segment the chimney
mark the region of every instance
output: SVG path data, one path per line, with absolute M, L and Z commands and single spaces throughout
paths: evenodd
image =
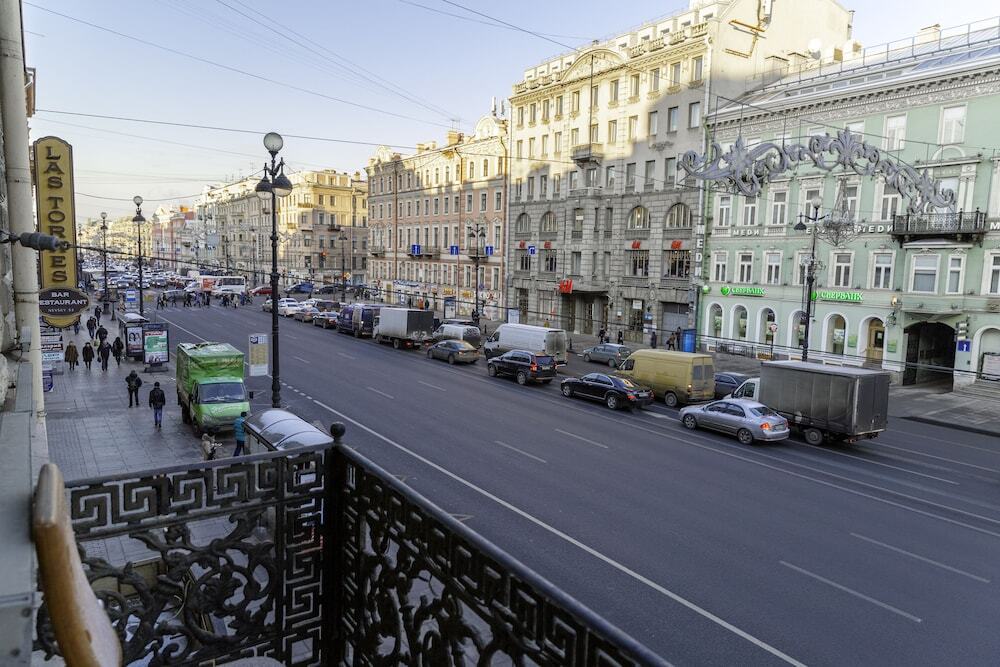
M 457 144 L 461 142 L 463 138 L 463 134 L 455 130 L 449 130 L 447 134 L 447 145 L 450 146 Z
M 941 27 L 939 23 L 919 29 L 920 30 L 915 39 L 915 44 L 923 44 L 940 40 Z

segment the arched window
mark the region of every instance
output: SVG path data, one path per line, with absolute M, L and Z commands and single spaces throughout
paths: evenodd
M 649 219 L 648 210 L 641 206 L 635 206 L 630 212 L 627 221 L 627 229 L 649 229 Z
M 557 233 L 557 228 L 556 219 L 553 212 L 549 211 L 544 214 L 541 219 L 541 233 Z
M 516 221 L 515 228 L 515 232 L 520 234 L 523 233 L 525 234 L 530 232 L 530 216 L 526 213 L 521 213 L 518 217 Z
M 691 217 L 689 207 L 682 203 L 675 203 L 668 211 L 666 216 L 665 223 L 667 228 L 687 228 L 691 226 Z

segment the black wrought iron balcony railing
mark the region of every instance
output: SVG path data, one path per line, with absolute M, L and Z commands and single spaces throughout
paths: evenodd
M 985 234 L 988 230 L 986 213 L 978 210 L 970 212 L 961 211 L 953 212 L 933 212 L 913 214 L 898 215 L 893 218 L 891 234 L 898 237 L 913 238 L 933 236 L 944 237 L 976 237 Z
M 219 460 L 67 483 L 72 524 L 87 576 L 122 642 L 126 664 L 172 665 L 217 664 L 264 655 L 287 665 L 465 665 L 488 664 L 594 665 L 665 665 L 659 658 L 361 455 L 341 445 L 319 446 Z M 36 646 L 50 657 L 58 652 L 45 603 L 38 612 Z

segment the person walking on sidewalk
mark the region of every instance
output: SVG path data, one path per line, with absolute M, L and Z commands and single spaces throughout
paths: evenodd
M 101 365 L 101 370 L 105 372 L 108 370 L 108 364 L 111 353 L 111 347 L 105 339 L 101 341 L 97 350 Z
M 115 340 L 111 346 L 112 353 L 116 361 L 117 366 L 120 366 L 122 359 L 124 351 L 124 345 L 119 335 Z
M 624 344 L 624 330 L 619 330 L 617 336 L 617 342 L 620 346 Z
M 70 341 L 67 346 L 64 356 L 64 360 L 68 363 L 70 371 L 73 371 L 78 363 L 79 355 L 78 350 L 74 342 Z
M 245 428 L 244 428 L 247 412 L 243 411 L 240 416 L 234 420 L 234 433 L 236 441 L 236 447 L 233 456 L 239 456 L 244 454 L 245 440 Z
M 82 356 L 85 366 L 88 371 L 91 369 L 91 364 L 94 358 L 94 352 L 93 348 L 89 342 L 85 342 L 82 351 Z
M 133 407 L 133 400 L 135 406 L 138 407 L 139 403 L 139 390 L 142 384 L 141 378 L 136 374 L 135 370 L 132 370 L 125 380 L 128 389 L 129 401 L 129 408 Z
M 73 321 L 74 334 L 78 335 L 80 331 L 80 319 L 78 316 L 74 322 Z
M 95 338 L 95 334 L 97 327 L 97 321 L 95 317 L 91 315 L 88 319 L 86 324 L 90 339 L 92 340 Z
M 98 325 L 100 325 L 101 318 L 103 313 L 100 305 L 96 305 L 94 311 L 94 316 Z
M 100 325 L 96 332 L 97 337 L 99 344 L 103 345 L 106 341 L 108 337 L 109 333 L 107 329 Z
M 650 335 L 650 346 L 653 350 L 657 348 L 657 334 L 655 330 L 653 330 Z
M 154 420 L 154 425 L 159 430 L 162 426 L 162 415 L 166 400 L 165 394 L 161 388 L 159 382 L 154 382 L 154 386 L 149 395 L 149 407 L 153 410 Z
M 602 344 L 606 342 L 605 339 L 606 331 L 603 327 L 599 329 L 598 334 L 598 343 Z

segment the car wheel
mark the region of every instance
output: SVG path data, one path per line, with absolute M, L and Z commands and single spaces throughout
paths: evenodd
M 806 428 L 803 434 L 807 443 L 814 446 L 822 445 L 824 441 L 823 433 L 819 430 L 814 428 Z
M 360 332 L 359 330 L 355 330 L 354 329 L 353 334 L 355 338 L 360 338 Z
M 614 359 L 609 359 L 608 364 L 610 368 L 615 369 L 617 368 L 617 365 Z
M 428 359 L 433 359 L 433 351 L 431 350 L 427 350 L 426 355 Z
M 450 354 L 448 357 L 448 362 L 450 365 L 454 365 L 456 361 L 454 354 Z
M 583 357 L 584 361 L 589 363 L 591 360 L 591 358 L 589 354 L 584 354 Z
M 616 394 L 610 393 L 606 396 L 605 402 L 608 408 L 614 410 L 618 409 L 620 402 L 619 398 Z
M 744 445 L 749 445 L 753 444 L 754 440 L 753 434 L 749 430 L 744 428 L 745 429 L 740 429 L 737 433 L 737 438 L 740 443 Z
M 519 385 L 526 385 L 528 379 L 527 374 L 523 371 L 518 371 L 516 375 L 516 380 Z
M 697 427 L 697 422 L 696 418 L 692 415 L 688 414 L 682 419 L 682 423 L 687 429 L 691 430 L 695 430 Z
M 393 348 L 398 350 L 399 349 L 400 349 L 401 344 L 399 339 L 393 339 Z
M 561 388 L 561 392 L 564 396 L 568 398 L 572 398 L 574 393 L 572 388 L 569 384 L 564 384 Z
M 488 364 L 487 371 L 488 369 L 488 375 L 491 377 L 496 377 L 497 375 L 497 370 L 494 364 Z
M 677 407 L 679 402 L 677 396 L 672 392 L 666 392 L 664 395 L 664 402 L 667 406 L 672 408 Z

